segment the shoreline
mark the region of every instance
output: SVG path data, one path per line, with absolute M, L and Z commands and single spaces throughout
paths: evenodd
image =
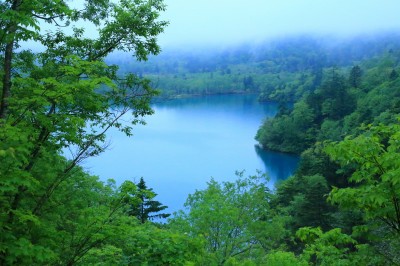
M 209 96 L 228 95 L 234 95 L 232 94 L 242 95 L 249 94 L 247 95 L 255 94 L 259 94 L 259 92 L 238 91 L 237 91 L 226 91 L 228 92 L 214 93 L 204 93 L 184 94 L 178 94 L 169 96 L 163 95 L 162 91 L 159 96 L 154 97 L 155 99 L 166 100 L 182 99 L 187 98 L 205 97 Z

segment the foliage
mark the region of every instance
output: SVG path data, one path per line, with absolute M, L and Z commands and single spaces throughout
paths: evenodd
M 207 48 L 194 50 L 190 49 L 168 50 L 156 57 L 150 57 L 148 62 L 142 63 L 117 55 L 109 57 L 109 61 L 123 66 L 120 72 L 128 72 L 132 71 L 152 80 L 152 84 L 161 90 L 163 97 L 174 97 L 188 95 L 202 95 L 228 93 L 259 93 L 261 101 L 283 101 L 290 102 L 297 101 L 307 93 L 314 91 L 320 86 L 324 78 L 324 72 L 333 67 L 350 67 L 361 61 L 378 56 L 390 49 L 398 49 L 399 38 L 398 33 L 393 32 L 376 36 L 359 36 L 353 39 L 343 40 L 338 45 L 338 40 L 328 39 L 306 36 L 295 36 L 271 40 L 256 44 L 245 44 L 228 47 L 224 49 Z
M 266 149 L 299 154 L 314 145 L 317 141 L 322 142 L 326 140 L 337 141 L 343 140 L 346 135 L 359 133 L 358 127 L 363 123 L 371 123 L 376 124 L 393 122 L 395 116 L 399 111 L 400 94 L 396 88 L 399 86 L 400 79 L 390 74 L 396 65 L 393 61 L 398 60 L 398 54 L 381 55 L 378 59 L 371 59 L 354 66 L 350 70 L 334 68 L 324 72 L 321 84 L 313 90 L 301 93 L 302 97 L 294 105 L 294 109 L 280 112 L 273 118 L 268 119 L 261 125 L 256 135 L 256 139 Z M 344 75 L 348 75 L 347 80 Z
M 106 245 L 93 248 L 77 265 L 188 265 L 197 261 L 201 253 L 201 241 L 197 239 L 190 239 L 185 235 L 158 228 L 148 223 L 140 225 L 130 224 L 126 223 L 125 226 L 120 227 L 121 232 L 111 235 L 110 242 L 114 245 Z
M 349 75 L 349 79 L 348 81 L 350 86 L 356 88 L 360 87 L 361 85 L 362 70 L 361 70 L 360 66 L 356 65 L 357 66 L 353 66 L 351 70 Z
M 300 228 L 305 226 L 312 227 L 320 226 L 327 230 L 332 229 L 336 221 L 334 216 L 335 210 L 326 200 L 328 194 L 330 190 L 326 179 L 318 174 L 311 176 L 304 176 L 296 174 L 295 176 L 291 177 L 277 185 L 275 193 L 271 200 L 270 204 L 275 213 L 274 219 L 280 217 L 285 220 L 283 224 L 286 234 L 278 241 L 282 242 L 281 247 L 284 247 L 290 251 L 298 253 L 304 248 L 303 244 L 298 242 L 294 236 L 295 232 Z
M 384 262 L 378 257 L 374 257 L 372 252 L 367 245 L 360 245 L 350 236 L 342 233 L 340 229 L 336 228 L 324 233 L 320 228 L 314 228 L 306 227 L 298 230 L 296 234 L 298 238 L 307 243 L 306 247 L 300 257 L 313 264 L 318 265 L 380 265 Z
M 188 199 L 187 213 L 181 212 L 170 225 L 186 232 L 192 237 L 203 237 L 206 254 L 201 264 L 232 265 L 309 265 L 399 265 L 398 210 L 397 172 L 400 160 L 398 147 L 400 127 L 395 118 L 399 111 L 399 79 L 392 70 L 397 68 L 399 54 L 395 52 L 364 61 L 353 62 L 346 67 L 320 71 L 314 70 L 315 82 L 313 88 L 309 78 L 305 77 L 298 84 L 308 84 L 308 90 L 298 87 L 299 100 L 288 111 L 285 101 L 281 101 L 282 108 L 275 118 L 266 120 L 255 137 L 265 148 L 287 152 L 302 153 L 300 165 L 294 176 L 280 183 L 275 192 L 269 195 L 263 211 L 259 210 L 257 223 L 247 219 L 245 239 L 255 240 L 252 252 L 244 252 L 239 256 L 224 257 L 219 251 L 220 243 L 232 243 L 233 239 L 226 239 L 229 228 L 248 216 L 232 216 L 240 204 L 230 204 L 232 195 L 240 196 L 241 192 L 229 193 L 225 190 L 226 183 L 219 184 L 212 180 L 205 191 L 198 191 Z M 294 96 L 289 90 L 280 94 L 286 87 L 276 87 L 274 91 L 278 95 Z M 371 123 L 368 127 L 358 127 L 362 122 Z M 249 201 L 253 205 L 259 205 L 261 200 Z M 326 139 L 334 143 L 325 145 Z
M 288 115 L 284 114 L 278 117 L 267 119 L 259 129 L 256 135 L 256 140 L 260 142 L 265 149 L 275 150 L 292 153 L 299 153 L 312 145 L 315 140 L 315 130 L 313 126 L 315 117 L 314 112 L 306 102 L 300 101 L 294 105 L 292 112 Z
M 334 47 L 305 37 L 276 41 L 256 47 L 244 46 L 228 51 L 200 54 L 166 54 L 146 64 L 137 63 L 161 51 L 155 40 L 168 23 L 159 20 L 159 13 L 166 9 L 161 0 L 86 0 L 74 5 L 69 1 L 8 0 L 0 2 L 0 80 L 0 265 L 309 265 L 369 265 L 400 264 L 400 200 L 399 161 L 400 125 L 395 118 L 400 111 L 398 34 L 367 43 L 351 42 Z M 149 101 L 157 94 L 151 84 L 162 87 L 166 97 L 187 94 L 207 94 L 233 92 L 258 92 L 261 100 L 278 100 L 282 108 L 275 118 L 266 120 L 257 133 L 257 139 L 265 148 L 287 152 L 302 153 L 302 161 L 295 175 L 277 186 L 274 194 L 269 189 L 264 175 L 245 177 L 239 172 L 236 181 L 219 183 L 212 179 L 204 190 L 198 190 L 187 199 L 186 208 L 164 225 L 144 222 L 155 217 L 167 217 L 161 211 L 165 209 L 142 179 L 138 184 L 128 181 L 117 187 L 114 181 L 102 182 L 78 166 L 85 159 L 99 154 L 107 148 L 106 133 L 112 126 L 130 136 L 135 124 L 144 123 L 143 116 L 153 114 Z M 134 59 L 123 58 L 123 70 L 110 63 L 114 51 L 128 52 L 134 55 Z M 32 42 L 44 47 L 35 53 L 26 48 Z M 88 38 L 84 29 L 78 26 L 84 23 L 94 29 Z M 324 140 L 337 141 L 322 148 Z M 370 125 L 359 128 L 361 122 Z
M 333 188 L 328 199 L 334 203 L 345 209 L 359 209 L 366 224 L 363 228 L 363 235 L 369 237 L 377 250 L 388 260 L 398 263 L 400 257 L 398 253 L 400 226 L 400 209 L 399 205 L 400 185 L 398 178 L 399 164 L 400 160 L 399 155 L 399 142 L 400 138 L 399 131 L 400 127 L 399 122 L 395 124 L 372 126 L 366 128 L 364 133 L 356 137 L 348 137 L 340 143 L 327 145 L 326 150 L 332 159 L 336 160 L 344 167 L 349 166 L 355 170 L 349 179 L 355 186 L 343 188 Z
M 348 186 L 347 175 L 347 171 L 336 172 L 340 167 L 337 163 L 333 162 L 325 152 L 324 147 L 321 143 L 317 143 L 302 153 L 300 162 L 295 174 L 296 177 L 305 176 L 321 175 L 325 178 L 329 186 L 334 186 L 339 187 Z
M 106 149 L 106 131 L 113 126 L 130 136 L 133 124 L 144 123 L 142 117 L 154 113 L 150 107 L 150 99 L 158 93 L 149 86 L 149 81 L 130 73 L 123 77 L 117 76 L 117 67 L 105 64 L 104 59 L 109 53 L 117 50 L 131 52 L 138 60 L 145 60 L 149 54 L 156 54 L 161 51 L 155 39 L 167 24 L 158 18 L 164 7 L 162 1 L 130 1 L 126 0 L 116 1 L 103 0 L 83 1 L 74 5 L 67 1 L 35 1 L 8 0 L 0 2 L 0 62 L 1 89 L 0 114 L 0 265 L 46 265 L 51 264 L 74 265 L 91 250 L 100 246 L 104 254 L 122 254 L 119 249 L 107 241 L 126 225 L 123 213 L 124 199 L 135 191 L 135 186 L 127 183 L 118 189 L 111 185 L 104 185 L 95 178 L 83 172 L 78 166 L 85 158 L 98 155 Z M 90 39 L 85 33 L 85 29 L 78 27 L 83 24 L 94 27 Z M 44 48 L 35 53 L 25 48 L 32 44 Z M 128 122 L 124 124 L 119 121 L 124 115 Z M 71 152 L 67 159 L 61 155 Z
M 330 200 L 344 207 L 361 209 L 364 213 L 367 220 L 375 220 L 378 218 L 389 225 L 396 233 L 400 233 L 400 209 L 398 195 L 400 195 L 400 182 L 398 176 L 400 157 L 399 158 L 400 124 L 396 124 L 375 126 L 368 128 L 365 133 L 354 138 L 348 137 L 343 141 L 335 145 L 328 145 L 326 149 L 331 158 L 339 161 L 343 166 L 350 165 L 356 169 L 349 180 L 357 184 L 355 187 L 341 188 L 334 188 L 330 195 Z
M 212 179 L 208 184 L 205 190 L 199 190 L 189 196 L 185 204 L 187 211 L 177 213 L 170 223 L 173 228 L 194 238 L 201 237 L 204 239 L 204 248 L 207 253 L 205 259 L 205 264 L 212 265 L 223 265 L 229 260 L 233 258 L 239 261 L 264 253 L 258 239 L 261 235 L 255 236 L 253 230 L 259 228 L 263 228 L 260 225 L 268 222 L 268 202 L 271 195 L 265 184 L 265 177 L 261 175 L 244 178 L 242 173 L 238 173 L 238 179 L 234 182 L 225 182 L 221 184 Z
M 129 210 L 128 209 L 128 214 L 137 217 L 140 222 L 144 223 L 149 220 L 152 220 L 156 218 L 168 218 L 171 214 L 162 213 L 158 213 L 158 212 L 165 210 L 168 207 L 163 205 L 160 202 L 153 200 L 157 195 L 152 189 L 147 188 L 146 184 L 142 176 L 137 186 L 138 190 L 135 196 L 140 200 L 138 203 L 132 204 Z M 153 215 L 150 214 L 157 213 Z
M 301 266 L 305 266 L 309 265 L 306 261 L 302 259 L 297 257 L 292 253 L 290 252 L 277 251 L 275 252 L 269 253 L 266 258 L 266 260 L 265 265 L 274 266 L 290 266 L 294 265 Z

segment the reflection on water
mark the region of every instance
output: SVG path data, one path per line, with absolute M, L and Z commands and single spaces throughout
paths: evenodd
M 297 166 L 299 160 L 298 156 L 282 153 L 270 151 L 266 151 L 262 149 L 259 145 L 254 145 L 257 156 L 263 161 L 266 171 L 270 178 L 273 183 L 285 179 L 293 174 Z

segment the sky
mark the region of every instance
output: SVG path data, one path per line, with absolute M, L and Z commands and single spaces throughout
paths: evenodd
M 229 45 L 242 42 L 261 41 L 269 38 L 284 37 L 288 35 L 307 34 L 313 34 L 327 36 L 346 36 L 374 33 L 384 30 L 400 30 L 400 0 L 163 0 L 167 5 L 167 10 L 162 15 L 162 19 L 168 20 L 170 24 L 159 38 L 160 44 L 165 47 L 171 47 L 193 45 Z

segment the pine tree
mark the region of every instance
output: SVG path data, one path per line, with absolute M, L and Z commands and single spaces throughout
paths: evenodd
M 350 72 L 349 77 L 349 82 L 350 86 L 355 88 L 359 88 L 361 84 L 361 80 L 362 72 L 361 68 L 357 65 L 355 66 L 353 66 Z
M 147 186 L 142 176 L 137 186 L 138 190 L 138 198 L 140 199 L 140 203 L 136 205 L 132 205 L 130 210 L 128 214 L 132 216 L 136 216 L 140 221 L 141 223 L 145 223 L 146 221 L 151 220 L 157 218 L 166 218 L 170 216 L 170 214 L 162 213 L 157 213 L 164 210 L 169 207 L 163 205 L 158 201 L 152 200 L 158 195 L 152 191 L 154 190 L 147 187 Z M 158 214 L 150 215 L 154 213 Z
M 392 70 L 389 76 L 389 79 L 392 81 L 398 78 L 399 76 L 399 75 L 395 69 L 392 69 Z

